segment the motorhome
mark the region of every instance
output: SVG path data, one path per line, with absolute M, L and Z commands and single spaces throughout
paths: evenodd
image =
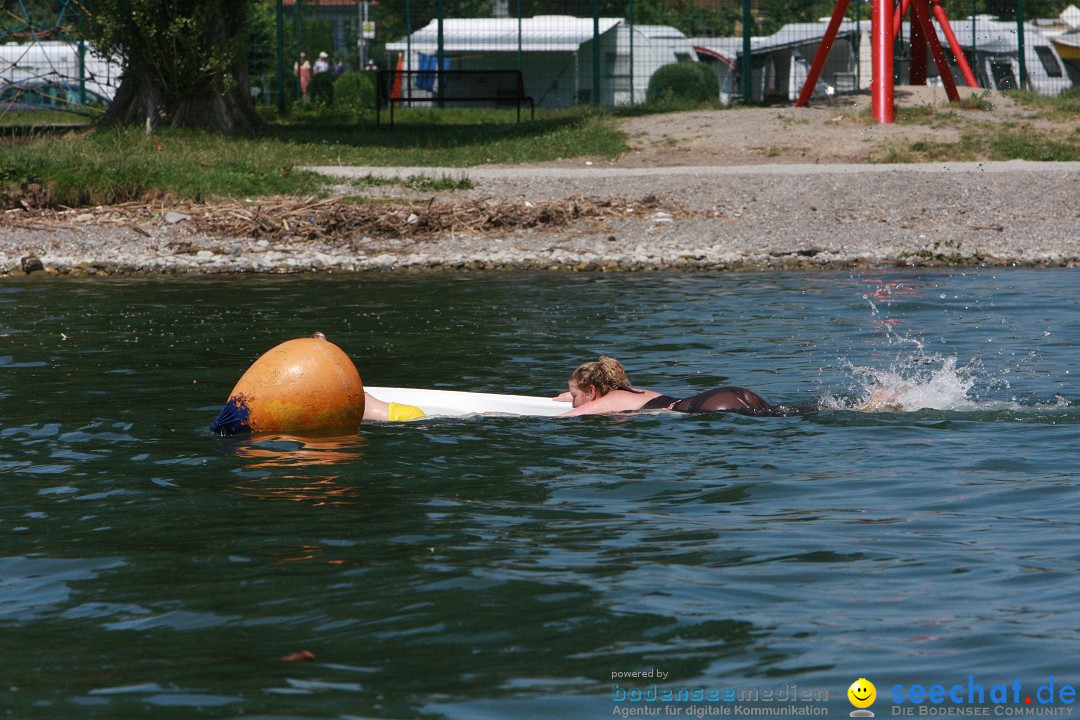
M 442 48 L 445 70 L 485 70 L 522 69 L 526 93 L 541 107 L 558 108 L 595 101 L 606 106 L 644 102 L 649 80 L 659 67 L 675 62 L 696 60 L 697 56 L 686 36 L 673 27 L 650 25 L 629 26 L 620 18 L 582 18 L 567 16 L 537 16 L 528 18 L 484 18 L 444 19 L 442 30 Z M 433 59 L 439 48 L 437 20 L 409 35 L 386 45 L 389 55 L 386 67 L 412 70 L 438 66 Z M 406 96 L 425 97 L 432 91 L 415 85 L 401 89 Z M 599 57 L 599 72 L 594 74 L 593 63 Z M 600 83 L 598 88 L 592 87 L 598 74 Z

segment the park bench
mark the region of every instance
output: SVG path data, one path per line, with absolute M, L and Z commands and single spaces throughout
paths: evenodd
M 522 105 L 527 104 L 530 110 L 530 120 L 535 117 L 535 99 L 525 94 L 523 76 L 521 70 L 390 70 L 379 70 L 377 81 L 377 124 L 381 124 L 381 110 L 385 104 L 390 109 L 390 130 L 394 125 L 394 104 L 406 104 L 427 103 L 440 106 L 470 103 L 492 103 L 504 107 L 516 106 L 518 123 L 520 122 Z M 395 77 L 400 77 L 400 95 L 394 98 L 393 88 Z

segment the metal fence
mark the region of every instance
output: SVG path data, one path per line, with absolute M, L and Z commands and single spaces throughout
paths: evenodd
M 258 103 L 282 109 L 295 102 L 333 102 L 333 86 L 368 87 L 365 102 L 373 102 L 375 69 L 401 70 L 408 79 L 397 91 L 407 98 L 434 92 L 423 71 L 452 70 L 521 70 L 527 92 L 542 109 L 579 105 L 624 106 L 647 101 L 650 82 L 663 65 L 700 62 L 716 75 L 718 103 L 790 103 L 797 99 L 834 7 L 832 0 L 491 0 L 266 0 L 254 4 L 248 29 L 250 90 Z M 1052 96 L 1080 85 L 1080 12 L 1065 0 L 942 0 L 960 49 L 981 87 L 1004 90 L 1024 88 Z M 79 39 L 79 19 L 74 2 L 30 3 L 24 0 L 5 4 L 0 19 L 0 109 L 79 109 L 105 106 L 116 90 L 122 59 L 101 57 Z M 867 89 L 870 79 L 870 4 L 852 0 L 814 91 L 818 97 Z M 908 17 L 897 28 L 894 56 L 896 82 L 903 84 L 911 79 L 911 30 Z M 940 84 L 936 67 L 930 61 L 925 83 Z M 955 57 L 946 45 L 951 71 L 963 85 Z
M 78 30 L 81 20 L 78 7 L 74 2 L 44 3 L 20 2 L 0 3 L 0 113 L 15 111 L 63 111 L 93 114 L 102 110 L 115 94 L 122 69 L 120 58 L 104 58 L 79 37 Z
M 351 4 L 333 34 L 323 28 L 321 36 L 345 42 L 329 45 L 331 54 L 375 62 L 381 69 L 412 71 L 514 69 L 523 71 L 527 91 L 542 108 L 559 108 L 583 104 L 615 106 L 646 102 L 650 80 L 661 66 L 683 62 L 703 62 L 717 75 L 721 103 L 787 103 L 796 100 L 835 6 L 830 0 L 534 0 L 408 0 L 393 2 Z M 950 0 L 942 3 L 959 46 L 981 87 L 1003 90 L 1023 88 L 1054 96 L 1080 82 L 1080 11 L 1067 9 L 1068 0 Z M 817 97 L 867 89 L 870 83 L 870 3 L 852 0 L 814 92 Z M 896 83 L 907 84 L 912 77 L 910 12 L 898 26 L 894 52 Z M 343 7 L 334 0 L 300 0 L 300 10 L 290 6 L 300 22 L 327 23 L 326 7 Z M 965 85 L 952 50 L 944 46 L 952 75 Z M 423 96 L 433 90 L 404 82 L 400 92 Z M 936 66 L 930 60 L 925 83 L 941 84 Z M 368 19 L 368 38 L 360 37 L 360 17 Z M 307 54 L 324 51 L 316 45 Z

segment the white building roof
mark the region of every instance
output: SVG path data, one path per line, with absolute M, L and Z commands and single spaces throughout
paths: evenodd
M 494 52 L 513 52 L 519 49 L 526 52 L 574 52 L 593 38 L 593 19 L 567 16 L 536 16 L 519 20 L 515 18 L 487 18 L 445 19 L 443 25 L 443 52 L 481 51 Z M 411 49 L 415 52 L 436 53 L 438 48 L 438 32 L 437 21 L 433 20 L 425 27 L 414 32 L 411 37 Z M 599 18 L 599 33 L 604 34 L 623 22 L 618 18 Z M 389 51 L 406 51 L 410 45 L 407 38 L 386 45 Z
M 1010 21 L 1001 21 L 991 16 L 980 15 L 976 18 L 974 41 L 971 26 L 971 18 L 950 19 L 950 24 L 960 45 L 967 48 L 974 47 L 981 51 L 1003 53 L 1014 53 L 1018 50 L 1017 31 L 1017 23 Z M 1026 47 L 1049 46 L 1049 41 L 1032 23 L 1024 23 L 1024 38 Z M 909 23 L 904 22 L 905 37 L 910 37 Z M 943 42 L 944 37 L 935 21 L 934 26 Z
M 687 39 L 684 33 L 676 28 L 666 25 L 634 25 L 626 27 L 631 27 L 638 34 L 649 39 L 664 40 L 678 40 L 683 41 Z
M 827 28 L 827 21 L 816 23 L 793 23 L 785 25 L 775 33 L 769 36 L 751 38 L 751 53 L 770 52 L 778 49 L 801 46 L 810 43 L 820 43 Z M 691 38 L 690 42 L 698 52 L 734 61 L 743 52 L 742 38 L 722 37 L 720 38 Z M 845 19 L 838 28 L 838 37 L 857 33 L 859 29 L 855 22 Z M 863 22 L 862 26 L 868 29 L 869 23 Z
M 688 39 L 693 48 L 700 54 L 734 62 L 742 51 L 742 39 L 735 37 L 698 37 Z

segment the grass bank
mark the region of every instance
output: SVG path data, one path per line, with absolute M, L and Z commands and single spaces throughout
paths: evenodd
M 976 95 L 946 107 L 913 106 L 896 108 L 896 124 L 917 124 L 939 129 L 954 129 L 960 132 L 959 142 L 916 141 L 889 144 L 878 158 L 881 162 L 918 163 L 946 161 L 1017 160 L 1057 162 L 1064 161 L 1080 161 L 1080 95 L 1070 91 L 1053 98 L 1024 90 L 1006 93 L 1007 100 L 1015 105 L 1006 121 L 994 116 L 995 109 L 986 96 Z
M 494 118 L 492 111 L 434 110 L 400 112 L 393 132 L 370 125 L 272 125 L 257 137 L 229 138 L 198 131 L 169 130 L 149 137 L 138 129 L 106 129 L 9 142 L 0 155 L 0 206 L 29 200 L 37 204 L 72 207 L 126 202 L 160 195 L 198 201 L 213 197 L 247 197 L 276 194 L 302 195 L 318 193 L 327 181 L 319 175 L 293 170 L 298 165 L 374 165 L 467 167 L 482 164 L 513 164 L 582 156 L 613 157 L 626 150 L 625 140 L 612 114 L 587 110 L 544 113 L 535 120 L 516 123 L 503 112 Z
M 58 111 L 0 111 L 0 132 L 10 128 L 29 129 L 40 126 L 55 126 L 88 125 L 94 120 L 88 114 L 81 113 Z

